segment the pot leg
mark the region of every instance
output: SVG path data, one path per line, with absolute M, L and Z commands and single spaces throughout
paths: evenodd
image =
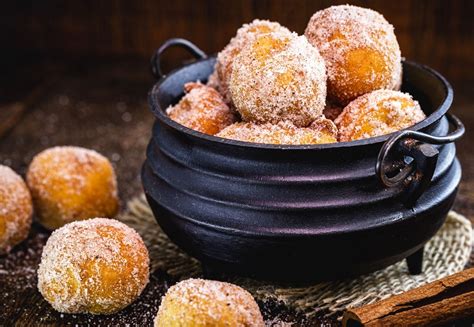
M 406 260 L 408 268 L 409 273 L 413 275 L 421 274 L 423 270 L 423 259 L 424 247 L 421 247 L 421 248 L 411 255 L 406 258 Z

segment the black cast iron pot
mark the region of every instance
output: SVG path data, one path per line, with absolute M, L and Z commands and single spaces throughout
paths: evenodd
M 454 141 L 463 134 L 464 128 L 460 121 L 447 113 L 453 98 L 452 88 L 440 74 L 427 67 L 408 61 L 403 62 L 403 89 L 416 98 L 427 115 L 426 119 L 411 128 L 394 134 L 357 141 L 332 144 L 295 146 L 255 144 L 223 139 L 193 131 L 170 120 L 164 111 L 167 107 L 178 102 L 183 92 L 183 83 L 199 80 L 205 81 L 213 69 L 215 58 L 208 56 L 186 40 L 172 39 L 165 43 L 153 58 L 153 72 L 162 79 L 149 92 L 149 102 L 156 119 L 142 172 L 142 181 L 147 198 L 159 224 L 171 239 L 184 250 L 201 261 L 206 269 L 231 272 L 265 279 L 294 281 L 332 279 L 375 271 L 405 258 L 412 273 L 421 272 L 423 246 L 439 229 L 452 205 L 461 176 L 461 167 L 455 155 Z M 200 59 L 162 77 L 159 64 L 160 57 L 167 48 L 174 45 L 184 46 Z

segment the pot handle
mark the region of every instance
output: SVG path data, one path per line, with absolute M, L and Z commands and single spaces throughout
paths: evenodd
M 387 187 L 394 187 L 403 184 L 406 189 L 403 201 L 407 207 L 412 207 L 430 184 L 436 167 L 439 151 L 432 145 L 440 145 L 450 143 L 459 139 L 465 133 L 465 128 L 461 121 L 455 116 L 450 114 L 446 114 L 448 121 L 452 124 L 454 128 L 452 132 L 445 136 L 435 136 L 416 131 L 406 130 L 396 134 L 386 141 L 380 150 L 376 164 L 376 173 L 383 185 Z
M 171 38 L 164 42 L 156 51 L 153 55 L 151 59 L 151 72 L 155 78 L 160 79 L 166 76 L 163 72 L 161 68 L 161 57 L 167 49 L 177 46 L 185 49 L 191 53 L 196 59 L 203 59 L 207 57 L 206 53 L 201 50 L 201 49 L 191 42 L 185 39 L 179 38 Z

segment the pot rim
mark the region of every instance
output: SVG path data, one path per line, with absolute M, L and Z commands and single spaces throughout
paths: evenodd
M 391 136 L 404 130 L 422 130 L 431 125 L 443 117 L 450 108 L 453 100 L 453 91 L 452 87 L 445 77 L 435 70 L 425 65 L 408 60 L 403 60 L 402 63 L 417 67 L 427 72 L 433 76 L 440 82 L 444 89 L 446 94 L 440 105 L 428 116 L 420 122 L 408 128 L 397 131 L 392 133 L 360 140 L 322 144 L 298 145 L 285 145 L 258 143 L 247 142 L 223 138 L 203 133 L 189 128 L 174 121 L 168 117 L 164 110 L 157 110 L 154 108 L 161 108 L 156 97 L 156 93 L 165 81 L 179 71 L 201 62 L 215 59 L 214 55 L 209 57 L 195 61 L 189 64 L 184 65 L 172 71 L 162 79 L 155 83 L 148 95 L 148 100 L 155 118 L 159 120 L 170 128 L 174 129 L 190 137 L 196 138 L 202 141 L 243 148 L 274 150 L 287 150 L 285 151 L 309 149 L 310 150 L 318 150 L 344 148 L 364 146 L 382 143 L 388 140 Z

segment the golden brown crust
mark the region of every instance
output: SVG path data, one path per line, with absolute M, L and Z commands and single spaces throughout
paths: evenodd
M 298 145 L 316 144 L 333 143 L 337 141 L 337 129 L 333 122 L 322 117 L 316 120 L 308 127 L 297 127 L 289 121 L 285 121 L 274 124 L 259 124 L 240 122 L 242 123 L 236 123 L 228 127 L 215 136 L 242 141 L 256 143 L 275 144 Z
M 112 219 L 96 218 L 87 220 L 70 223 L 54 231 L 44 247 L 38 271 L 38 289 L 45 299 L 59 312 L 75 313 L 109 314 L 119 311 L 135 300 L 140 294 L 148 282 L 149 272 L 149 259 L 148 252 L 140 236 L 132 229 L 120 222 Z
M 401 55 L 399 47 L 394 31 L 393 26 L 388 23 L 383 16 L 372 10 L 348 5 L 332 6 L 332 7 L 316 12 L 310 20 L 306 29 L 305 34 L 311 44 L 317 47 L 326 62 L 328 74 L 328 97 L 339 105 L 346 105 L 351 101 L 359 96 L 377 89 L 399 89 L 401 74 Z
M 304 36 L 290 35 L 286 33 L 269 33 L 256 38 L 234 61 L 230 85 L 230 89 L 234 105 L 241 115 L 244 121 L 259 123 L 271 123 L 275 124 L 283 120 L 288 120 L 299 126 L 307 126 L 314 120 L 321 115 L 325 104 L 326 92 L 326 81 L 325 64 L 317 49 L 310 45 Z
M 282 26 L 278 23 L 265 20 L 260 20 L 256 19 L 249 24 L 245 24 L 237 30 L 236 35 L 231 39 L 229 43 L 217 56 L 215 68 L 215 74 L 210 78 L 211 84 L 210 86 L 217 87 L 217 89 L 222 95 L 225 101 L 229 106 L 233 107 L 231 95 L 229 89 L 229 85 L 231 77 L 234 59 L 239 55 L 241 51 L 247 47 L 259 36 L 273 32 L 277 32 L 285 34 L 289 34 L 291 33 L 287 28 Z
M 99 216 L 114 217 L 118 212 L 119 206 L 116 176 L 113 168 L 109 160 L 95 151 L 77 147 L 56 147 L 48 149 L 35 156 L 28 169 L 27 176 L 27 183 L 30 188 L 39 222 L 48 229 L 54 229 L 60 227 L 69 222 L 77 220 L 81 220 Z
M 418 103 L 409 94 L 391 90 L 377 90 L 359 97 L 346 106 L 341 114 L 335 122 L 339 130 L 339 141 L 350 141 L 383 135 L 391 133 L 411 126 L 423 120 L 425 116 Z
M 167 109 L 167 113 L 171 119 L 189 128 L 206 134 L 213 135 L 217 133 L 224 128 L 236 121 L 236 117 L 223 100 L 221 96 L 215 89 L 200 83 L 185 83 L 184 88 L 186 93 L 179 103 L 174 106 Z
M 250 293 L 238 286 L 228 283 L 217 281 L 198 279 L 188 279 L 173 286 L 169 289 L 162 301 L 155 322 L 155 327 L 201 326 L 207 326 L 222 327 L 226 326 L 245 327 L 264 327 L 264 322 L 257 304 Z
M 33 207 L 30 193 L 26 185 L 21 177 L 8 167 L 0 165 L 0 254 L 8 253 L 11 248 L 27 238 L 31 226 Z

